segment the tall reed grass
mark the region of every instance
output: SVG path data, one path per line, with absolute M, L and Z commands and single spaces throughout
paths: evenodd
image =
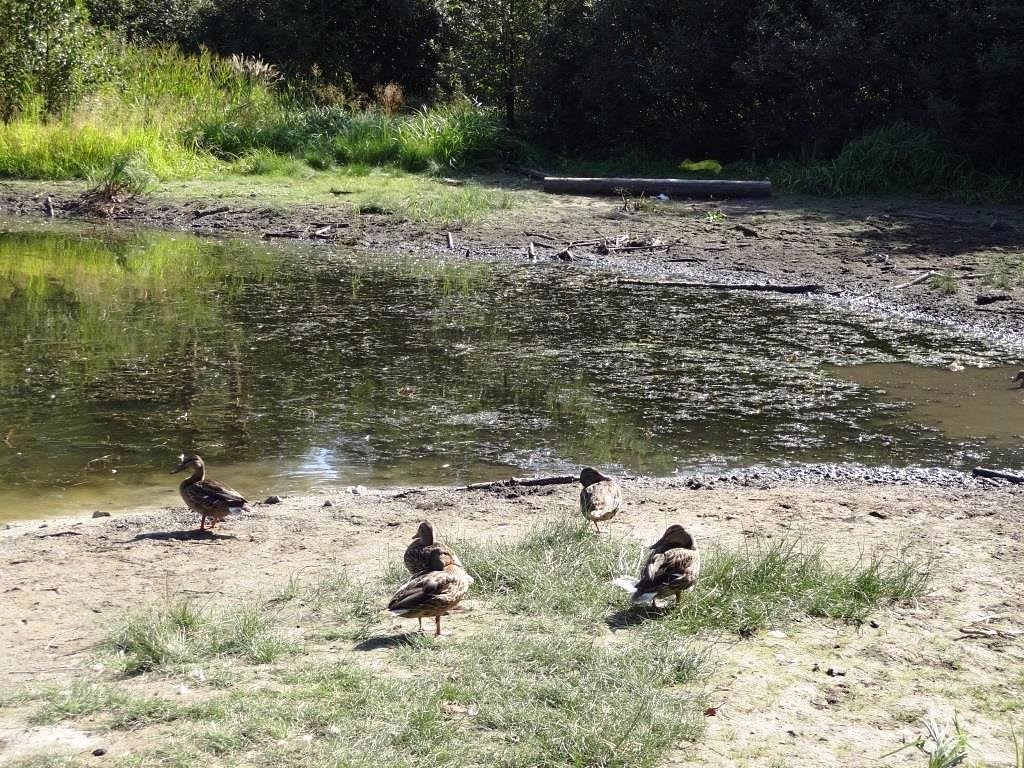
M 56 118 L 45 115 L 38 104 L 30 106 L 11 122 L 0 124 L 0 176 L 42 179 L 86 178 L 100 174 L 120 156 L 136 156 L 159 178 L 198 178 L 242 161 L 247 173 L 278 172 L 285 164 L 269 156 L 304 162 L 317 169 L 346 164 L 391 165 L 414 171 L 462 168 L 498 155 L 506 148 L 499 121 L 493 113 L 470 101 L 394 114 L 378 108 L 361 109 L 312 103 L 278 81 L 276 71 L 256 71 L 205 51 L 189 56 L 172 47 L 144 48 L 110 42 L 104 54 L 106 77 L 69 113 Z M 243 162 L 254 155 L 259 161 Z

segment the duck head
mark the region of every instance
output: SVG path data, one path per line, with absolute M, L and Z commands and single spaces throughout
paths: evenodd
M 682 525 L 674 524 L 668 527 L 660 539 L 649 547 L 653 550 L 665 550 L 674 548 L 695 549 L 693 537 L 686 530 Z
M 592 467 L 584 467 L 580 474 L 579 481 L 584 488 L 595 483 L 612 479 Z
M 416 533 L 413 538 L 413 541 L 418 541 L 421 545 L 426 546 L 430 545 L 434 543 L 434 533 L 432 525 L 429 521 L 422 521 L 419 525 Z
M 204 471 L 204 463 L 202 458 L 196 454 L 181 454 L 179 457 L 180 461 L 179 465 L 170 473 L 175 474 L 184 470 L 188 469 L 195 473 Z

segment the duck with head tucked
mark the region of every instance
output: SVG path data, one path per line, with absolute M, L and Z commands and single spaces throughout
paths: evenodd
M 201 517 L 199 530 L 210 530 L 229 515 L 252 511 L 244 497 L 233 489 L 219 482 L 206 478 L 204 460 L 197 454 L 186 455 L 182 453 L 178 467 L 171 474 L 190 469 L 191 475 L 182 481 L 179 487 L 180 493 L 187 506 Z M 211 521 L 208 528 L 206 524 L 207 518 Z
M 680 593 L 693 586 L 700 573 L 700 558 L 694 539 L 681 525 L 674 524 L 668 527 L 660 539 L 650 546 L 650 551 L 641 570 L 639 580 L 634 580 L 624 577 L 614 580 L 616 585 L 632 593 L 633 603 L 650 601 L 655 608 L 659 607 L 657 601 L 673 595 L 678 606 Z
M 434 617 L 436 626 L 435 636 L 441 635 L 441 617 L 454 611 L 467 593 L 473 580 L 452 555 L 438 548 L 431 551 L 428 569 L 421 572 L 397 590 L 386 607 L 392 614 L 405 618 Z
M 580 494 L 579 504 L 581 513 L 594 527 L 596 532 L 601 533 L 598 522 L 611 520 L 621 507 L 622 501 L 621 489 L 615 480 L 591 467 L 586 467 L 581 471 L 579 481 L 583 487 Z
M 410 574 L 416 575 L 431 568 L 431 556 L 434 551 L 440 551 L 451 556 L 454 561 L 458 566 L 462 567 L 461 561 L 450 548 L 436 540 L 433 525 L 428 521 L 423 521 L 419 524 L 416 534 L 404 552 L 403 561 Z

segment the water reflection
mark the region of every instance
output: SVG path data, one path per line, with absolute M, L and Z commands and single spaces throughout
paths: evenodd
M 941 332 L 897 328 L 807 304 L 618 286 L 613 280 L 567 266 L 486 265 L 424 259 L 354 256 L 303 248 L 274 248 L 248 242 L 215 242 L 165 234 L 26 229 L 10 222 L 0 234 L 0 424 L 7 441 L 0 449 L 0 492 L 19 507 L 57 504 L 76 488 L 92 489 L 104 504 L 149 487 L 162 504 L 167 481 L 162 472 L 181 450 L 199 450 L 212 466 L 229 469 L 231 482 L 254 496 L 328 484 L 454 482 L 509 474 L 510 467 L 550 470 L 591 462 L 661 475 L 702 463 L 741 464 L 774 459 L 956 464 L 1003 450 L 970 434 L 949 436 L 919 427 L 905 405 L 820 368 L 821 363 L 892 362 L 934 363 L 951 355 L 977 361 L 974 345 Z

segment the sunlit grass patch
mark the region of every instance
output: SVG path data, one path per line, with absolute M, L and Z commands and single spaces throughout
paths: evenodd
M 873 610 L 881 606 L 922 596 L 929 578 L 924 564 L 901 560 L 885 561 L 876 558 L 846 566 L 830 564 L 819 549 L 804 550 L 797 541 L 760 542 L 741 550 L 711 550 L 703 554 L 701 576 L 695 588 L 684 594 L 678 609 L 670 609 L 665 613 L 667 623 L 685 631 L 727 630 L 744 635 L 770 627 L 784 625 L 807 615 L 860 622 Z
M 271 617 L 265 609 L 255 605 L 246 605 L 226 610 L 214 610 L 183 601 L 162 609 L 154 608 L 129 616 L 108 643 L 116 653 L 127 675 L 224 656 L 236 657 L 253 664 L 270 663 L 295 646 L 273 627 Z
M 133 695 L 113 685 L 83 680 L 77 680 L 65 685 L 49 684 L 29 689 L 22 694 L 24 702 L 38 702 L 38 707 L 30 717 L 30 723 L 42 725 L 49 725 L 84 717 L 93 717 L 95 727 L 99 726 L 114 729 L 129 729 L 157 723 L 176 720 L 187 715 L 187 708 L 169 700 L 155 696 Z

